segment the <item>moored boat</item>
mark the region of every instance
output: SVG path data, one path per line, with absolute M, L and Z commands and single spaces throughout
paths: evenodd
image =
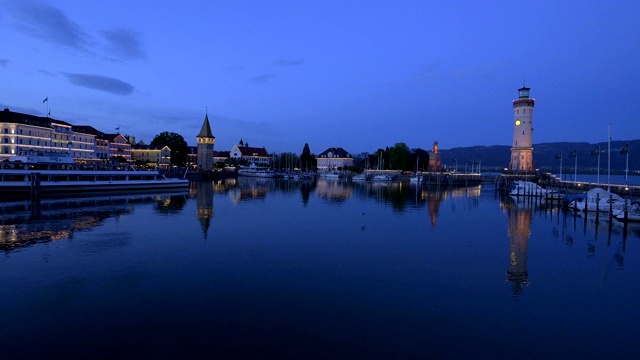
M 332 172 L 328 172 L 324 174 L 325 179 L 326 178 L 337 179 L 342 177 L 342 174 L 338 172 L 334 171 Z
M 44 152 L 23 152 L 0 163 L 0 196 L 10 196 L 50 194 L 82 193 L 87 192 L 100 192 L 169 189 L 184 189 L 188 187 L 189 180 L 167 178 L 156 170 L 144 171 L 139 171 L 133 168 L 118 164 L 76 164 L 68 153 Z
M 352 181 L 367 181 L 367 174 L 365 173 L 361 173 L 356 175 L 355 174 L 352 178 Z
M 384 174 L 377 174 L 372 177 L 372 181 L 392 181 L 393 179 L 394 178 L 390 175 Z
M 272 178 L 276 177 L 276 173 L 272 170 L 268 168 L 259 167 L 253 166 L 247 167 L 240 167 L 238 170 L 238 175 L 241 176 L 255 177 L 268 178 Z
M 629 202 L 618 195 L 610 192 L 601 188 L 595 188 L 588 191 L 586 197 L 577 199 L 569 203 L 568 208 L 580 211 L 598 211 L 607 212 L 611 211 L 616 213 L 624 210 L 625 202 L 630 206 Z
M 543 187 L 535 183 L 529 181 L 525 181 L 519 180 L 512 185 L 509 192 L 509 195 L 514 196 L 535 196 L 552 197 L 556 197 L 560 194 L 555 190 L 550 190 Z
M 640 223 L 640 208 L 636 207 L 632 208 L 631 210 L 627 209 L 627 213 L 625 216 L 625 211 L 623 210 L 618 212 L 614 217 L 619 221 L 625 222 L 625 221 L 629 222 Z

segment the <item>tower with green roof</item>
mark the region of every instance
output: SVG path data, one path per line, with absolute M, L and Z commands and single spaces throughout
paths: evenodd
M 208 171 L 213 170 L 214 165 L 213 160 L 213 155 L 215 140 L 215 138 L 212 133 L 211 128 L 208 117 L 208 114 L 206 114 L 202 127 L 199 133 L 196 138 L 197 142 L 197 169 L 200 171 Z

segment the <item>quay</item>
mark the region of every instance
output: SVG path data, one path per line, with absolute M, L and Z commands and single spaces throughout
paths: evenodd
M 557 190 L 561 193 L 566 194 L 574 194 L 585 193 L 594 188 L 601 188 L 612 192 L 623 197 L 628 197 L 635 198 L 640 197 L 640 186 L 615 184 L 573 181 L 564 181 L 549 173 L 536 172 L 525 174 L 520 174 L 509 172 L 505 172 L 495 178 L 496 188 L 503 189 L 509 189 L 512 184 L 520 180 L 534 182 L 546 188 Z
M 205 171 L 201 172 L 189 172 L 185 175 L 187 179 L 193 181 L 210 180 L 214 181 L 227 179 L 230 178 L 237 178 L 238 176 L 237 171 Z

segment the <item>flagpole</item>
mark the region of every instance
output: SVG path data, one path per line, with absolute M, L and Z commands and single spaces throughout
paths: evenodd
M 610 145 L 611 139 L 611 123 L 609 123 L 608 126 L 608 168 L 607 187 L 607 191 L 610 191 L 610 183 L 611 185 L 610 176 L 610 159 L 611 149 Z
M 563 163 L 562 155 L 563 157 L 562 150 L 560 153 L 560 178 L 561 182 L 563 180 L 562 175 L 563 173 L 562 169 Z
M 625 177 L 625 182 L 628 186 L 628 162 L 629 158 L 628 147 L 628 143 L 626 146 L 627 151 L 626 152 L 626 160 Z
M 599 181 L 600 175 L 600 148 L 598 145 L 598 157 L 597 168 L 598 166 L 597 173 L 597 182 L 598 186 L 600 183 L 600 179 Z
M 577 182 L 577 150 L 578 149 L 574 150 L 575 154 L 575 158 L 574 171 L 574 182 L 578 183 Z

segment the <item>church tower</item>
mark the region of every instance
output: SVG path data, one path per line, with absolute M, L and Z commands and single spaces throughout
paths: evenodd
M 215 138 L 212 133 L 208 117 L 208 114 L 206 114 L 200 133 L 196 136 L 197 144 L 197 170 L 202 171 L 209 171 L 213 170 L 213 154 L 214 148 Z
M 530 89 L 523 85 L 519 90 L 519 98 L 513 101 L 514 126 L 513 135 L 513 139 L 511 151 L 511 158 L 509 166 L 509 170 L 514 171 L 529 171 L 533 170 L 533 158 L 532 135 L 533 131 L 532 120 L 533 111 L 535 100 L 529 97 L 529 93 Z

